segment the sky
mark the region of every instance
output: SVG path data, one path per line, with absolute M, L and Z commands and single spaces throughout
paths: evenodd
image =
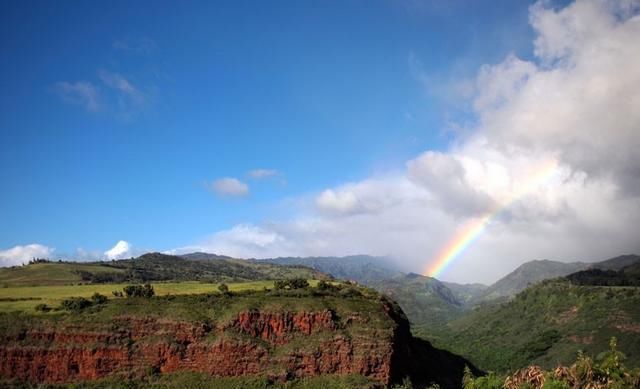
M 629 0 L 560 2 L 381 0 L 377 1 L 171 2 L 2 2 L 0 12 L 0 266 L 18 265 L 34 257 L 90 260 L 129 257 L 149 251 L 176 253 L 203 251 L 245 258 L 288 256 L 369 254 L 390 256 L 406 270 L 429 274 L 439 260 L 438 278 L 461 282 L 491 282 L 532 259 L 595 261 L 626 253 L 639 253 L 640 187 L 640 1 Z

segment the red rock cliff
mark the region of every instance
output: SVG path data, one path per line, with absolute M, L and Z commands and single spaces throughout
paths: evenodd
M 0 335 L 0 377 L 4 380 L 16 379 L 37 383 L 63 383 L 97 379 L 114 374 L 130 377 L 142 376 L 151 371 L 164 373 L 185 370 L 201 372 L 219 376 L 262 375 L 278 379 L 326 374 L 360 374 L 386 384 L 392 379 L 392 367 L 402 362 L 403 344 L 409 338 L 408 327 L 403 323 L 393 327 L 369 328 L 365 331 L 349 331 L 350 325 L 363 319 L 356 313 L 341 321 L 332 310 L 311 312 L 280 312 L 242 311 L 225 323 L 216 326 L 208 324 L 156 318 L 116 317 L 112 325 L 98 330 L 87 331 L 78 326 L 56 327 L 50 330 L 32 329 L 13 335 Z

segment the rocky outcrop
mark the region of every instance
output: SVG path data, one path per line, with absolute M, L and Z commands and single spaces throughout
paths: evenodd
M 334 311 L 268 312 L 251 310 L 240 312 L 230 320 L 219 325 L 157 318 L 116 317 L 110 327 L 88 331 L 80 326 L 57 327 L 46 329 L 32 329 L 5 336 L 0 345 L 0 377 L 5 381 L 14 379 L 36 383 L 62 383 L 92 380 L 115 374 L 128 378 L 140 377 L 150 373 L 164 373 L 185 370 L 201 372 L 219 376 L 264 375 L 278 380 L 324 374 L 360 374 L 385 384 L 392 380 L 400 327 L 380 328 L 361 334 L 348 332 L 349 324 L 341 322 Z
M 38 317 L 26 315 L 0 316 L 0 386 L 11 382 L 44 383 L 73 383 L 109 377 L 130 380 L 144 379 L 152 375 L 184 371 L 192 371 L 220 377 L 251 376 L 266 377 L 273 382 L 320 375 L 361 375 L 385 385 L 410 376 L 415 385 L 438 383 L 441 388 L 459 388 L 465 365 L 469 365 L 476 375 L 480 373 L 463 358 L 433 347 L 428 342 L 411 337 L 408 320 L 398 305 L 382 296 L 364 297 L 333 297 L 318 304 L 318 300 L 297 298 L 273 297 L 270 305 L 264 302 L 269 298 L 257 295 L 253 297 L 184 297 L 179 302 L 170 298 L 151 300 L 118 300 L 110 302 L 109 315 L 99 309 L 94 311 Z M 172 313 L 141 316 L 139 306 L 149 303 L 157 304 L 151 312 L 161 312 L 157 305 L 181 304 L 174 307 L 198 309 L 199 314 L 184 319 L 171 317 Z M 233 304 L 244 307 L 258 305 L 264 308 L 234 310 Z M 217 304 L 223 307 L 212 315 L 209 309 Z M 302 309 L 311 305 L 317 309 Z
M 326 310 L 319 312 L 302 312 L 294 313 L 290 312 L 268 313 L 256 311 L 248 311 L 242 312 L 227 326 L 240 332 L 256 338 L 260 338 L 275 344 L 285 344 L 295 333 L 300 333 L 306 335 L 310 335 L 325 330 L 334 331 L 337 327 L 337 318 L 334 312 L 330 310 Z

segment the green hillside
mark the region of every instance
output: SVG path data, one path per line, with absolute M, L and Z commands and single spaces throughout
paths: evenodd
M 352 255 L 354 256 L 336 257 L 281 257 L 256 260 L 257 263 L 270 263 L 289 266 L 296 265 L 300 265 L 312 268 L 322 272 L 330 274 L 334 277 L 339 279 L 352 280 L 368 285 L 380 281 L 389 279 L 403 274 L 398 267 L 388 258 L 363 255 Z
M 339 279 L 353 280 L 376 289 L 392 297 L 402 308 L 411 322 L 413 332 L 430 339 L 434 339 L 435 330 L 443 326 L 449 321 L 460 316 L 464 311 L 464 304 L 487 287 L 481 284 L 465 285 L 450 283 L 444 283 L 434 278 L 412 273 L 403 273 L 388 258 L 359 255 L 343 257 L 292 257 L 258 260 L 259 263 L 269 262 L 285 265 L 304 265 L 332 275 Z
M 164 281 L 168 280 L 183 281 L 205 281 L 209 282 L 230 281 L 244 281 L 289 278 L 320 278 L 324 276 L 319 272 L 309 268 L 301 267 L 290 267 L 273 264 L 261 263 L 238 259 L 228 259 L 192 260 L 177 256 L 155 253 L 147 253 L 135 259 L 115 261 L 111 266 L 125 270 L 129 278 L 133 280 L 150 281 Z M 116 277 L 115 281 L 120 281 Z
M 134 259 L 87 263 L 75 262 L 42 262 L 8 268 L 0 268 L 0 286 L 8 287 L 15 286 L 62 285 L 82 283 L 111 283 L 173 281 L 234 282 L 281 279 L 286 278 L 327 278 L 327 276 L 313 269 L 301 266 L 294 267 L 229 258 L 205 259 L 186 259 L 182 257 L 157 253 L 148 253 Z
M 464 311 L 463 302 L 457 299 L 456 295 L 443 283 L 434 278 L 420 275 L 413 273 L 399 275 L 393 278 L 372 283 L 371 286 L 395 299 L 405 312 L 411 323 L 414 334 L 433 339 L 433 335 L 448 322 L 460 316 Z
M 442 336 L 442 344 L 446 344 L 448 348 L 469 358 L 481 368 L 501 372 L 512 370 L 531 364 L 537 364 L 550 369 L 559 363 L 569 364 L 574 359 L 579 349 L 593 355 L 608 348 L 609 339 L 613 336 L 618 337 L 619 349 L 628 356 L 627 364 L 633 367 L 640 366 L 640 288 L 635 287 L 575 285 L 564 279 L 541 282 L 521 292 L 511 301 L 501 304 L 487 304 L 479 306 L 471 313 L 450 323 L 447 333 Z
M 59 285 L 65 285 L 82 282 L 83 280 L 81 274 L 84 272 L 96 275 L 104 275 L 113 274 L 124 275 L 126 270 L 112 267 L 102 263 L 51 262 L 49 263 L 37 263 L 21 266 L 16 266 L 8 268 L 0 268 L 0 286 L 6 287 L 13 286 Z

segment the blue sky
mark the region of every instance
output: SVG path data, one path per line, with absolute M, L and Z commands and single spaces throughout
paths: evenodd
M 168 249 L 237 223 L 273 217 L 280 199 L 316 191 L 381 170 L 401 167 L 405 160 L 426 148 L 443 149 L 449 142 L 442 123 L 451 119 L 442 110 L 443 98 L 426 90 L 412 69 L 417 63 L 434 84 L 472 75 L 480 64 L 498 60 L 511 51 L 527 56 L 531 49 L 527 19 L 528 2 L 424 2 L 194 2 L 180 6 L 171 2 L 109 3 L 5 2 L 0 13 L 2 58 L 0 65 L 0 178 L 4 184 L 0 199 L 0 247 L 39 242 L 68 253 L 78 248 L 103 249 L 124 238 L 142 247 Z M 279 170 L 279 180 L 250 181 L 250 194 L 242 199 L 218 198 L 205 188 L 204 182 L 228 176 L 247 181 L 246 172 L 260 168 Z M 81 81 L 95 87 L 97 107 L 91 108 L 81 97 L 65 96 L 55 87 L 61 83 L 75 85 Z M 121 76 L 140 93 L 138 102 L 105 83 L 100 74 Z
M 247 258 L 286 255 L 389 255 L 407 270 L 425 272 L 465 229 L 491 211 L 501 209 L 466 250 L 450 258 L 441 279 L 490 282 L 531 259 L 598 260 L 640 250 L 634 226 L 640 218 L 640 118 L 636 112 L 640 99 L 640 1 L 621 0 L 560 2 L 403 0 L 391 1 L 190 2 L 178 4 L 171 2 L 4 2 L 0 9 L 0 266 L 22 263 L 34 256 L 92 259 L 125 257 L 151 250 L 172 252 L 205 251 Z M 553 166 L 543 181 L 532 180 L 537 170 Z

